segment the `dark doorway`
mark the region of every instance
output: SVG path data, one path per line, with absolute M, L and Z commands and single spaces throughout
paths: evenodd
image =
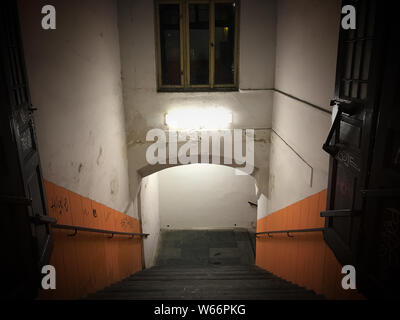
M 47 215 L 46 201 L 44 189 L 33 115 L 34 109 L 31 103 L 22 47 L 18 16 L 17 2 L 13 0 L 1 1 L 0 38 L 1 43 L 0 106 L 0 206 L 2 245 L 2 262 L 5 267 L 5 284 L 2 288 L 2 293 L 11 298 L 35 298 L 40 284 L 40 271 L 42 266 L 47 264 L 51 252 L 52 244 L 50 225 L 51 220 Z

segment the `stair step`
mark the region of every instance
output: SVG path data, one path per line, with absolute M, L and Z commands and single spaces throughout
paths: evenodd
M 97 294 L 88 297 L 89 300 L 101 300 L 99 299 L 106 300 L 182 300 L 180 299 L 189 300 L 321 300 L 323 297 L 316 295 L 312 292 L 296 291 L 269 291 L 264 290 L 260 291 L 256 291 L 252 292 L 248 291 L 234 293 L 230 291 L 223 292 L 222 290 L 211 294 L 208 292 L 205 294 L 202 292 L 195 293 L 191 292 L 187 292 L 181 293 L 177 292 L 168 294 L 164 292 L 146 292 L 148 293 L 140 292 L 135 292 L 115 293 L 117 292 Z
M 90 295 L 87 299 L 112 300 L 175 300 L 179 299 L 198 300 L 320 300 L 324 297 L 275 276 L 269 272 L 255 266 L 226 266 L 190 267 L 157 266 L 137 273 L 94 294 Z
M 210 274 L 250 274 L 248 273 L 255 274 L 272 274 L 264 270 L 250 269 L 233 270 L 235 269 L 213 269 L 205 268 L 201 269 L 197 268 L 196 269 L 192 268 L 182 268 L 180 269 L 171 269 L 167 270 L 159 269 L 151 270 L 153 269 L 147 269 L 141 272 L 142 275 L 149 274 L 187 274 L 205 273 Z
M 152 280 L 161 281 L 170 281 L 175 280 L 173 281 L 186 280 L 213 280 L 217 281 L 222 280 L 232 280 L 241 279 L 252 280 L 275 279 L 271 276 L 253 275 L 199 275 L 194 276 L 188 275 L 177 275 L 175 276 L 138 276 L 123 280 L 126 281 L 154 281 Z
M 169 231 L 162 234 L 161 246 L 157 261 L 158 265 L 132 275 L 121 281 L 110 286 L 99 292 L 90 295 L 87 299 L 116 300 L 216 300 L 312 300 L 324 298 L 313 292 L 284 280 L 265 270 L 254 265 L 254 252 L 248 232 L 222 231 L 201 231 Z
M 259 280 L 221 280 L 217 281 L 211 280 L 182 280 L 166 282 L 167 281 L 141 281 L 125 282 L 108 287 L 103 291 L 117 291 L 140 290 L 156 290 L 154 291 L 163 290 L 178 290 L 182 288 L 186 290 L 200 288 L 206 290 L 228 289 L 231 290 L 243 290 L 260 288 L 269 289 L 298 289 L 293 285 L 279 279 Z M 299 286 L 298 290 L 302 290 Z

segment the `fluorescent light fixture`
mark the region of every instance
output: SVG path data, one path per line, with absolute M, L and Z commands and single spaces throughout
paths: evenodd
M 233 121 L 232 113 L 224 109 L 216 108 L 184 108 L 172 110 L 166 114 L 165 119 L 166 123 L 170 129 L 183 130 L 210 130 L 227 129 Z

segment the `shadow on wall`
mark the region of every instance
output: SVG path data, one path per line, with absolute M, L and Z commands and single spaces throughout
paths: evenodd
M 342 267 L 324 240 L 321 232 L 315 233 L 296 233 L 293 238 L 286 235 L 275 234 L 271 237 L 258 238 L 256 246 L 256 265 L 269 271 L 282 278 L 323 295 L 328 299 L 362 299 L 361 295 L 352 290 L 342 290 L 341 281 L 344 276 L 341 272 Z M 257 232 L 280 230 L 318 228 L 324 227 L 325 219 L 320 217 L 320 212 L 326 210 L 327 191 L 326 190 L 289 206 L 266 217 L 258 220 Z
M 124 278 L 142 269 L 141 239 L 132 239 L 128 237 L 115 235 L 111 239 L 109 235 L 79 231 L 77 235 L 73 237 L 69 236 L 73 231 L 53 229 L 54 247 L 49 264 L 56 268 L 56 290 L 41 291 L 38 299 L 79 299 L 84 297 Z M 57 219 L 58 224 L 69 225 L 124 232 L 140 233 L 140 225 L 138 220 L 129 216 L 67 190 L 49 182 L 45 181 L 46 193 L 48 204 L 49 215 Z

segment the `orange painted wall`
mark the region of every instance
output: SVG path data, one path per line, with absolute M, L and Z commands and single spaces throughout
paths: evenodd
M 323 238 L 322 231 L 313 233 L 299 233 L 291 234 L 293 238 L 289 237 L 285 234 L 272 234 L 272 238 L 267 236 L 258 238 L 256 245 L 256 264 L 282 278 L 323 295 L 328 299 L 358 299 L 362 297 L 355 291 L 342 289 L 341 281 L 344 276 L 341 272 L 341 266 Z M 317 228 L 324 227 L 324 218 L 320 218 L 320 212 L 326 209 L 327 190 L 323 191 L 258 220 L 257 227 L 257 232 L 280 230 Z
M 131 239 L 127 236 L 115 236 L 109 239 L 110 235 L 85 232 L 79 231 L 77 235 L 73 237 L 67 236 L 74 232 L 70 230 L 53 229 L 54 245 L 50 263 L 56 268 L 56 290 L 41 291 L 38 299 L 76 299 L 83 298 L 142 269 L 142 258 L 141 239 L 136 238 Z M 45 185 L 49 211 L 49 215 L 57 219 L 58 224 L 70 225 L 109 230 L 140 233 L 140 224 L 138 220 L 84 197 L 46 181 Z M 96 215 L 92 214 L 95 209 Z

